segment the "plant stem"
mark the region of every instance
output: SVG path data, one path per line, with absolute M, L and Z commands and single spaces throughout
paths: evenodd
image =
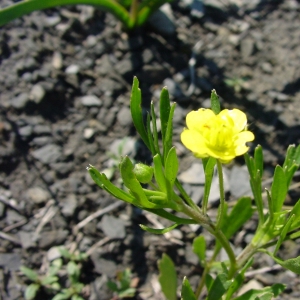
M 202 291 L 205 284 L 205 282 L 206 276 L 211 268 L 212 265 L 215 260 L 216 257 L 218 253 L 217 249 L 215 247 L 215 250 L 210 260 L 206 264 L 200 280 L 195 293 L 196 298 L 197 300 L 200 296 Z
M 224 184 L 223 173 L 221 161 L 217 160 L 217 166 L 219 181 L 220 199 L 220 205 L 218 211 L 218 215 L 216 225 L 217 228 L 220 228 L 223 218 L 225 211 L 225 201 Z
M 220 229 L 216 227 L 209 217 L 209 216 L 205 215 L 200 212 L 194 210 L 190 207 L 184 203 L 183 202 L 182 211 L 182 212 L 189 216 L 205 228 L 213 235 L 214 235 L 226 252 L 228 256 L 230 262 L 230 266 L 229 275 L 231 278 L 237 270 L 236 265 L 236 260 L 235 255 L 230 245 L 228 240 Z
M 136 25 L 138 10 L 138 4 L 139 0 L 132 0 L 131 6 L 130 9 L 130 28 L 132 28 Z

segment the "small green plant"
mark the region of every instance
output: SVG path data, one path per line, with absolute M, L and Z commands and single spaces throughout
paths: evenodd
M 248 154 L 249 147 L 247 143 L 254 140 L 254 134 L 248 130 L 246 114 L 238 109 L 221 109 L 219 99 L 215 89 L 211 94 L 211 109 L 201 108 L 186 115 L 186 125 L 181 134 L 181 140 L 185 147 L 191 151 L 196 158 L 201 159 L 205 176 L 204 193 L 201 206 L 195 204 L 177 178 L 179 162 L 175 148 L 172 144 L 173 130 L 173 117 L 176 104 L 171 105 L 167 88 L 162 89 L 159 103 L 161 132 L 159 136 L 156 125 L 157 118 L 153 102 L 145 123 L 141 106 L 142 100 L 138 80 L 134 77 L 130 105 L 133 122 L 142 139 L 152 154 L 153 160 L 152 166 L 136 165 L 127 157 L 122 157 L 119 165 L 120 173 L 125 189 L 115 186 L 106 176 L 91 165 L 87 168 L 92 178 L 98 186 L 117 198 L 173 222 L 171 226 L 158 229 L 140 225 L 142 229 L 155 234 L 164 234 L 183 224 L 199 224 L 215 238 L 213 253 L 208 256 L 206 242 L 202 234 L 193 240 L 193 251 L 198 256 L 203 272 L 197 287 L 194 291 L 185 276 L 181 288 L 181 300 L 196 300 L 203 296 L 207 300 L 270 300 L 277 296 L 285 289 L 285 285 L 278 283 L 257 290 L 253 289 L 240 295 L 238 294 L 244 282 L 246 271 L 251 267 L 257 252 L 269 255 L 276 263 L 296 274 L 300 274 L 300 256 L 284 260 L 278 257 L 279 248 L 285 241 L 299 239 L 300 219 L 300 199 L 293 207 L 287 208 L 284 204 L 293 177 L 300 165 L 300 146 L 290 145 L 287 150 L 285 159 L 282 165 L 277 165 L 274 172 L 271 188 L 266 190 L 267 200 L 263 199 L 262 181 L 264 170 L 263 148 L 259 145 L 255 148 L 253 157 Z M 237 156 L 243 155 L 248 171 L 253 197 L 240 197 L 230 209 L 225 199 L 223 171 L 223 165 L 229 163 Z M 175 265 L 165 253 L 158 265 L 160 275 L 159 280 L 164 294 L 167 300 L 177 300 L 177 277 Z M 254 214 L 258 220 L 257 226 L 252 239 L 237 256 L 230 242 L 232 238 Z M 218 173 L 220 201 L 217 216 L 210 215 L 208 203 L 215 168 Z M 229 258 L 223 261 L 217 261 L 222 247 Z M 157 140 L 160 135 L 162 139 L 162 144 Z
M 116 293 L 118 299 L 126 298 L 130 298 L 134 297 L 136 292 L 136 288 L 132 287 L 131 284 L 131 279 L 132 275 L 130 269 L 124 269 L 126 270 L 117 272 L 116 281 L 109 280 L 107 283 L 108 288 L 112 291 Z
M 41 10 L 58 6 L 71 5 L 91 5 L 97 7 L 102 10 L 111 13 L 120 20 L 126 29 L 130 30 L 143 25 L 152 13 L 165 3 L 173 1 L 171 0 L 24 0 L 0 10 L 0 26 L 1 26 L 17 18 L 37 10 Z
M 20 267 L 21 272 L 29 279 L 33 282 L 26 288 L 25 294 L 25 298 L 26 300 L 30 300 L 34 299 L 41 288 L 44 288 L 46 292 L 50 292 L 51 293 L 55 291 L 59 291 L 60 289 L 59 278 L 60 277 L 56 276 L 62 265 L 62 259 L 57 259 L 53 261 L 52 262 L 48 271 L 44 276 L 40 276 L 38 273 L 31 269 L 27 267 L 23 266 Z
M 80 280 L 82 264 L 87 257 L 86 253 L 72 253 L 64 247 L 58 247 L 61 255 L 67 263 L 65 265 L 63 259 L 59 258 L 51 262 L 48 272 L 43 276 L 41 276 L 33 270 L 24 266 L 20 268 L 21 272 L 33 282 L 26 288 L 25 295 L 25 300 L 31 300 L 36 299 L 39 290 L 43 288 L 46 293 L 50 295 L 54 295 L 53 300 L 65 300 L 69 299 L 74 300 L 81 300 L 85 299 L 81 295 L 84 285 Z M 67 282 L 60 274 L 67 273 Z M 63 288 L 63 283 L 68 287 Z
M 243 89 L 244 85 L 247 80 L 243 77 L 233 77 L 231 78 L 226 78 L 224 81 L 227 86 L 231 88 L 237 93 L 238 93 Z

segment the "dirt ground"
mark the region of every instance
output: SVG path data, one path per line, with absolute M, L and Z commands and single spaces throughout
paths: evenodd
M 167 85 L 172 101 L 177 102 L 174 124 L 174 142 L 180 157 L 180 173 L 188 170 L 196 161 L 180 142 L 179 135 L 185 125 L 185 116 L 190 110 L 208 106 L 211 89 L 215 89 L 220 96 L 224 108 L 239 108 L 246 112 L 249 120 L 249 127 L 256 137 L 251 146 L 251 152 L 258 143 L 264 147 L 265 175 L 266 184 L 277 163 L 282 163 L 288 144 L 300 144 L 300 2 L 295 0 L 270 0 L 180 1 L 171 2 L 168 21 L 158 16 L 144 27 L 129 34 L 123 31 L 119 22 L 112 16 L 89 6 L 64 7 L 33 13 L 10 23 L 0 29 L 0 290 L 0 299 L 23 299 L 24 291 L 29 282 L 20 272 L 20 266 L 26 266 L 44 274 L 55 255 L 56 246 L 64 245 L 69 249 L 78 249 L 89 254 L 89 259 L 84 264 L 81 280 L 84 284 L 84 298 L 92 300 L 112 299 L 113 295 L 106 286 L 107 280 L 115 277 L 117 271 L 130 268 L 137 283 L 136 299 L 162 299 L 157 283 L 157 261 L 165 251 L 176 261 L 179 279 L 187 275 L 192 285 L 196 285 L 202 272 L 192 251 L 191 242 L 203 230 L 185 226 L 173 231 L 170 236 L 155 236 L 141 230 L 138 224 L 153 226 L 158 221 L 164 226 L 167 222 L 144 213 L 138 209 L 117 201 L 99 189 L 89 177 L 85 167 L 91 164 L 110 173 L 113 181 L 118 184 L 117 157 L 126 154 L 137 161 L 149 162 L 148 153 L 137 136 L 130 117 L 129 100 L 133 75 L 138 77 L 142 91 L 144 110 L 148 110 L 151 99 L 156 104 L 162 87 Z M 279 268 L 266 255 L 256 256 L 255 271 L 246 278 L 251 284 L 263 286 L 277 282 L 286 283 L 287 289 L 278 299 L 300 299 L 300 279 L 294 274 Z M 233 201 L 245 191 L 250 192 L 243 186 L 243 161 L 239 158 L 227 167 L 228 185 L 227 190 L 228 200 Z M 232 240 L 237 251 L 252 239 L 256 224 L 254 219 L 243 229 L 242 233 Z M 300 252 L 299 241 L 286 244 L 279 254 L 284 259 L 298 256 Z M 203 186 L 191 182 L 183 176 L 184 185 L 193 197 L 198 199 Z M 299 186 L 290 191 L 286 204 L 293 204 L 300 198 Z M 208 245 L 212 244 L 212 238 L 204 232 Z M 210 213 L 215 215 L 217 196 Z M 7 0 L 0 3 L 2 7 L 12 2 Z M 53 299 L 42 294 L 39 299 Z M 293 179 L 297 184 L 300 178 L 299 174 Z

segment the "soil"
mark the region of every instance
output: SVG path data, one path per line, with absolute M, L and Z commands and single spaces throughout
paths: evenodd
M 267 183 L 276 164 L 282 163 L 288 144 L 300 144 L 300 2 L 295 0 L 217 1 L 199 1 L 196 9 L 189 1 L 175 1 L 171 3 L 171 18 L 158 29 L 157 25 L 164 20 L 158 17 L 134 32 L 127 33 L 113 16 L 88 6 L 71 6 L 36 12 L 9 23 L 0 29 L 0 238 L 0 299 L 23 299 L 26 286 L 30 283 L 20 271 L 20 266 L 26 266 L 44 274 L 57 253 L 55 246 L 63 245 L 71 251 L 77 249 L 90 255 L 88 261 L 84 262 L 81 280 L 85 285 L 83 297 L 90 300 L 113 299 L 113 294 L 106 286 L 107 280 L 115 278 L 117 272 L 130 268 L 137 288 L 135 299 L 163 299 L 157 281 L 158 272 L 157 263 L 163 253 L 168 253 L 176 263 L 179 280 L 187 275 L 192 285 L 196 286 L 202 271 L 192 250 L 191 242 L 203 229 L 183 226 L 166 236 L 155 236 L 140 229 L 139 224 L 145 224 L 151 227 L 168 225 L 168 223 L 114 199 L 96 186 L 89 177 L 86 167 L 90 164 L 110 174 L 113 181 L 118 185 L 117 157 L 126 154 L 137 161 L 149 162 L 149 154 L 137 136 L 130 117 L 129 102 L 133 75 L 139 78 L 143 99 L 143 106 L 146 112 L 152 99 L 156 105 L 162 87 L 167 85 L 172 101 L 177 102 L 174 124 L 174 141 L 180 157 L 180 174 L 197 161 L 180 143 L 179 135 L 185 124 L 185 116 L 190 110 L 208 106 L 211 89 L 216 89 L 224 108 L 239 108 L 246 112 L 249 119 L 249 127 L 257 137 L 251 145 L 251 152 L 258 143 L 264 147 L 265 179 Z M 250 284 L 264 286 L 278 282 L 287 284 L 286 291 L 277 299 L 300 299 L 300 279 L 294 274 L 277 267 L 266 255 L 258 255 L 253 267 L 257 271 L 247 277 Z M 237 170 L 243 170 L 240 158 L 227 167 L 229 201 L 234 201 L 242 188 Z M 256 223 L 254 219 L 232 241 L 237 252 L 252 238 Z M 283 259 L 299 256 L 300 249 L 297 241 L 288 244 L 281 250 L 280 255 Z M 293 204 L 300 198 L 300 189 L 296 187 L 290 191 L 286 204 Z M 184 178 L 187 190 L 196 197 L 200 187 Z M 212 238 L 204 232 L 208 245 L 212 245 Z M 216 204 L 212 202 L 211 216 L 216 212 Z M 39 299 L 52 299 L 42 294 Z M 0 6 L 12 4 L 7 0 Z M 299 182 L 299 176 L 294 178 L 294 183 Z M 89 222 L 86 217 L 93 216 Z

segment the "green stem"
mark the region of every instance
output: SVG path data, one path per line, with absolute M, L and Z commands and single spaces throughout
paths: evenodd
M 219 181 L 220 199 L 220 205 L 218 211 L 217 223 L 216 227 L 219 228 L 220 228 L 223 218 L 225 211 L 225 201 L 224 184 L 223 173 L 221 161 L 217 160 L 217 166 Z
M 178 180 L 177 178 L 175 181 L 175 185 L 182 196 L 183 198 L 189 206 L 195 210 L 199 213 L 201 213 L 201 209 L 196 205 L 186 192 L 179 181 Z
M 206 264 L 200 280 L 195 293 L 196 298 L 197 300 L 200 296 L 202 291 L 205 284 L 206 275 L 208 274 L 215 259 L 218 253 L 217 249 L 215 247 L 215 250 L 210 260 Z
M 132 0 L 131 6 L 130 9 L 130 26 L 128 27 L 132 28 L 134 27 L 137 21 L 138 9 L 138 4 L 139 0 Z
M 214 235 L 226 252 L 228 256 L 230 262 L 229 277 L 231 278 L 237 270 L 236 265 L 236 260 L 235 255 L 230 245 L 228 240 L 220 229 L 215 226 L 215 225 L 207 215 L 205 215 L 198 211 L 193 210 L 193 209 L 184 203 L 183 202 L 182 211 L 184 213 L 193 219 L 199 224 L 203 226 L 205 228 L 213 235 Z

